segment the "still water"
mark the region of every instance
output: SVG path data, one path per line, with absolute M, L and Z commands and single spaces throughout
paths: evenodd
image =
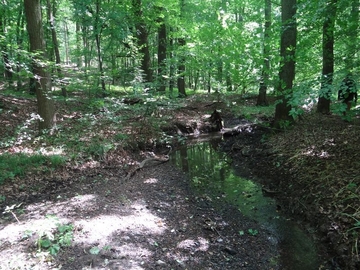
M 218 140 L 213 140 L 183 147 L 172 154 L 171 159 L 174 163 L 190 176 L 192 186 L 196 192 L 200 194 L 205 193 L 211 197 L 215 198 L 220 196 L 225 197 L 228 203 L 235 205 L 245 216 L 255 220 L 265 229 L 271 232 L 274 237 L 273 241 L 279 244 L 281 252 L 281 261 L 282 269 L 303 270 L 307 270 L 318 269 L 317 253 L 311 238 L 294 223 L 277 211 L 275 200 L 269 197 L 264 196 L 260 185 L 250 179 L 245 179 L 237 175 L 231 165 L 231 159 L 224 153 L 218 150 Z

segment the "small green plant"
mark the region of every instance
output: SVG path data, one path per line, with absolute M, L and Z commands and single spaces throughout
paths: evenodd
M 252 228 L 248 229 L 248 231 L 249 235 L 254 236 L 256 236 L 258 233 L 259 232 L 255 229 L 250 229 Z
M 94 255 L 98 255 L 100 253 L 101 249 L 99 247 L 95 246 L 93 247 L 89 250 L 90 255 L 91 254 Z
M 42 252 L 45 250 L 50 254 L 55 257 L 59 252 L 62 247 L 66 247 L 71 245 L 73 237 L 73 224 L 63 224 L 58 222 L 58 218 L 55 216 L 49 215 L 51 216 L 47 216 L 50 222 L 47 227 L 38 232 L 38 238 L 37 242 L 38 252 Z M 54 222 L 55 224 L 55 228 L 53 228 Z
M 89 146 L 85 150 L 85 152 L 96 160 L 102 160 L 106 158 L 106 156 L 107 152 L 114 148 L 113 144 L 112 144 L 108 142 L 97 141 L 98 140 L 91 142 Z

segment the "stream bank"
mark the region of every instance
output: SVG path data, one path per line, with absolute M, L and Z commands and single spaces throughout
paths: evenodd
M 279 211 L 279 207 L 274 199 L 266 195 L 272 194 L 269 190 L 265 192 L 259 183 L 259 179 L 255 179 L 252 172 L 248 168 L 240 167 L 237 171 L 249 171 L 250 175 L 245 178 L 239 176 L 232 167 L 230 157 L 220 150 L 221 143 L 227 143 L 219 137 L 219 138 L 206 141 L 203 136 L 202 142 L 194 143 L 192 142 L 187 146 L 182 147 L 171 156 L 171 161 L 189 175 L 191 186 L 197 195 L 208 197 L 214 202 L 216 208 L 217 198 L 221 197 L 229 204 L 237 208 L 244 216 L 257 222 L 260 228 L 268 233 L 268 238 L 280 251 L 279 266 L 283 269 L 301 270 L 306 269 L 319 269 L 319 263 L 313 239 L 294 222 L 289 219 Z M 259 232 L 255 229 L 249 228 L 247 231 L 239 230 L 239 238 L 246 233 L 256 236 Z

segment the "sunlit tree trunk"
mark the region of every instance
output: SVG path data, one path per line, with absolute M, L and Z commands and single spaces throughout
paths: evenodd
M 271 28 L 271 0 L 265 0 L 265 22 L 264 29 L 263 52 L 263 67 L 261 76 L 259 92 L 257 100 L 257 105 L 260 106 L 268 106 L 267 95 L 267 88 L 269 80 L 270 64 L 270 40 L 269 40 Z
M 296 16 L 296 8 L 297 0 L 281 0 L 282 14 L 282 26 L 280 50 L 281 62 L 279 76 L 279 83 L 277 88 L 278 94 L 278 101 L 275 112 L 274 126 L 278 128 L 282 127 L 288 123 L 292 123 L 294 119 L 290 115 L 291 107 L 288 102 L 289 101 L 289 97 L 292 93 L 293 82 L 295 77 L 295 61 L 296 41 L 297 35 Z
M 51 128 L 54 123 L 54 105 L 49 93 L 51 86 L 51 78 L 44 65 L 46 46 L 45 48 L 44 33 L 42 25 L 42 18 L 40 0 L 24 0 L 25 13 L 30 44 L 30 50 L 32 53 L 36 53 L 33 57 L 33 63 L 32 63 L 34 75 L 38 109 L 39 114 L 42 119 L 39 123 L 40 130 Z
M 324 15 L 323 32 L 322 51 L 323 55 L 322 72 L 321 87 L 317 107 L 317 112 L 326 114 L 330 113 L 330 100 L 332 92 L 332 88 L 334 68 L 334 30 L 335 22 L 337 7 L 337 0 L 329 0 L 326 4 Z

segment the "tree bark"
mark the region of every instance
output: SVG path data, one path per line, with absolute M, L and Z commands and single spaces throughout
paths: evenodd
M 16 43 L 18 47 L 21 50 L 23 48 L 24 30 L 24 19 L 25 21 L 24 14 L 24 9 L 23 5 L 19 5 L 18 16 L 17 14 L 16 31 Z M 20 74 L 19 76 L 20 70 L 20 65 L 16 65 L 17 89 L 17 91 L 20 91 L 22 84 L 22 80 Z M 17 62 L 20 62 L 21 60 L 21 55 L 20 53 L 16 53 L 16 58 Z M 36 92 L 35 90 L 34 93 Z
M 296 8 L 297 0 L 281 0 L 282 14 L 282 27 L 280 51 L 281 61 L 279 75 L 279 83 L 277 89 L 279 94 L 275 112 L 274 126 L 277 128 L 282 128 L 289 123 L 291 123 L 295 120 L 290 116 L 291 106 L 288 101 L 292 93 L 293 81 L 295 77 L 295 63 L 296 41 L 297 35 L 296 16 Z
M 324 16 L 323 31 L 322 52 L 323 56 L 322 71 L 321 87 L 318 100 L 317 108 L 317 112 L 321 113 L 326 114 L 330 113 L 330 100 L 332 92 L 332 88 L 334 68 L 334 29 L 336 16 L 337 6 L 337 0 L 329 0 L 326 5 Z
M 36 94 L 37 98 L 38 112 L 41 118 L 39 125 L 40 132 L 44 129 L 52 128 L 54 123 L 54 105 L 49 93 L 51 89 L 51 79 L 49 74 L 43 63 L 46 58 L 45 53 L 46 48 L 44 38 L 44 31 L 42 25 L 42 18 L 40 0 L 24 0 L 25 13 L 30 44 L 30 51 L 34 54 L 32 63 L 35 81 Z
M 4 77 L 11 85 L 13 77 L 12 69 L 9 57 L 9 53 L 8 49 L 6 45 L 8 43 L 4 42 L 6 43 L 3 43 L 1 52 L 3 60 L 4 66 Z M 0 15 L 0 35 L 5 37 L 8 35 L 7 34 L 5 29 L 7 28 L 6 22 L 7 20 L 5 12 L 1 14 Z
M 140 0 L 132 0 L 132 5 L 134 10 L 134 14 L 136 18 L 136 22 L 135 25 L 138 47 L 139 47 L 139 51 L 141 55 L 141 69 L 144 74 L 144 80 L 147 84 L 153 81 L 152 75 L 150 54 L 148 40 L 148 31 L 145 23 L 143 19 L 142 5 L 142 1 Z
M 345 57 L 345 68 L 347 72 L 352 72 L 353 70 L 356 66 L 356 57 L 354 57 L 359 51 L 359 44 L 360 43 L 356 42 L 359 30 L 360 10 L 359 12 L 360 6 L 360 1 L 358 0 L 352 0 L 351 13 L 350 12 L 349 25 L 347 31 L 347 38 L 346 42 L 347 46 L 347 51 Z
M 269 80 L 270 64 L 270 43 L 269 45 L 270 39 L 269 41 L 271 26 L 271 0 L 265 0 L 265 18 L 263 48 L 263 67 L 261 76 L 259 92 L 257 100 L 257 106 L 268 106 L 267 93 L 267 88 Z
M 158 91 L 163 92 L 167 91 L 166 90 L 166 83 L 165 85 L 166 80 L 164 78 L 166 71 L 166 65 L 167 45 L 167 38 L 166 25 L 163 18 L 159 18 L 159 25 L 160 23 L 158 30 L 158 81 L 159 85 L 158 87 Z M 164 12 L 162 8 L 158 8 L 160 12 Z
M 61 67 L 61 61 L 58 42 L 55 26 L 55 14 L 56 12 L 55 1 L 51 4 L 50 0 L 47 0 L 47 4 L 48 20 L 50 25 L 52 41 L 53 45 L 53 50 L 55 57 L 56 69 L 58 77 L 60 81 L 61 88 L 62 94 L 65 98 L 67 95 L 67 91 L 65 86 L 64 85 L 63 78 L 64 78 Z
M 179 60 L 178 69 L 178 73 L 177 84 L 179 95 L 180 97 L 184 97 L 186 96 L 185 83 L 185 69 L 186 71 L 185 62 L 185 57 L 182 55 L 180 55 Z M 179 38 L 178 40 L 178 44 L 180 47 L 185 46 L 186 42 L 184 38 Z

